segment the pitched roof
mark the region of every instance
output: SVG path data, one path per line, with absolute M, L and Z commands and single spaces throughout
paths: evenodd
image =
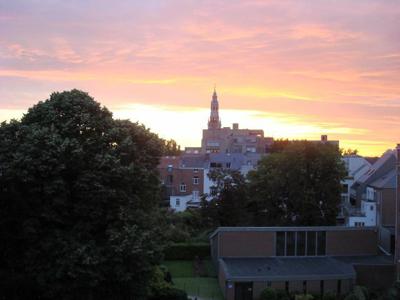
M 383 176 L 378 179 L 374 181 L 370 184 L 369 185 L 375 188 L 382 189 L 395 189 L 397 185 L 397 178 L 396 169 L 392 169 L 392 170 Z
M 316 280 L 339 279 L 354 279 L 356 274 L 352 264 L 343 262 L 331 257 L 266 257 L 262 258 L 221 258 L 220 261 L 226 275 L 226 280 L 271 281 L 302 280 Z
M 395 151 L 393 150 L 387 150 L 371 167 L 368 171 L 357 180 L 357 182 L 363 184 L 367 184 L 375 179 L 377 173 L 382 172 L 386 173 L 387 172 L 393 167 L 395 166 L 396 156 Z M 386 168 L 386 172 L 384 172 L 385 170 Z

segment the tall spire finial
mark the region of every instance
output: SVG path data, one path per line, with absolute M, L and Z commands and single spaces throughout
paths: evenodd
M 208 124 L 208 129 L 220 129 L 221 127 L 221 123 L 219 117 L 219 107 L 218 98 L 216 92 L 216 86 L 214 83 L 214 91 L 212 96 L 211 107 L 210 118 Z

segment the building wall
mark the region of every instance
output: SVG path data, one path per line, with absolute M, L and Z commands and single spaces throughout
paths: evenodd
M 390 288 L 393 284 L 395 280 L 395 265 L 355 265 L 354 268 L 357 274 L 356 279 L 357 277 L 356 284 L 366 286 L 370 288 L 380 288 L 378 289 L 386 288 Z
M 391 233 L 389 229 L 382 226 L 380 227 L 379 228 L 379 245 L 382 249 L 388 253 L 392 252 L 391 251 Z
M 276 256 L 276 231 L 221 231 L 215 236 L 219 235 L 218 252 L 218 257 L 255 257 Z M 366 229 L 343 230 L 339 228 L 336 230 L 326 230 L 326 255 L 338 256 L 345 255 L 377 255 L 378 233 L 377 229 L 365 228 Z M 315 230 L 321 230 L 316 227 Z
M 347 231 L 341 230 L 343 231 L 326 231 L 326 255 L 334 255 L 338 256 L 345 255 L 377 255 L 377 230 L 345 230 Z
M 248 232 L 224 232 L 220 233 L 219 252 L 219 257 L 256 257 L 275 256 L 275 232 L 250 231 Z
M 386 226 L 394 226 L 395 224 L 395 220 L 396 198 L 396 193 L 395 189 L 383 189 L 378 191 L 377 191 L 380 203 L 379 205 L 380 211 L 380 216 L 381 224 L 379 225 Z
M 203 129 L 202 146 L 202 153 L 242 153 L 251 152 L 264 153 L 265 151 L 266 139 L 265 141 L 263 130 L 254 129 L 244 129 L 224 127 L 219 129 Z

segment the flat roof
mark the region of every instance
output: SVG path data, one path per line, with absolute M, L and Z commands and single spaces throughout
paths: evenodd
M 264 258 L 220 258 L 219 260 L 226 276 L 226 280 L 255 281 L 278 281 L 301 280 L 319 280 L 342 279 L 356 279 L 356 273 L 351 263 L 347 263 L 332 257 L 266 257 Z
M 220 232 L 250 232 L 259 231 L 266 232 L 289 231 L 367 231 L 371 230 L 372 231 L 377 230 L 377 228 L 373 226 L 358 227 L 336 226 L 293 226 L 285 227 L 277 226 L 275 227 L 219 227 L 210 235 L 210 239 L 211 238 Z

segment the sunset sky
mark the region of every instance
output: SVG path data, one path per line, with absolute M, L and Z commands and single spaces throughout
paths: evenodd
M 400 141 L 400 1 L 396 0 L 335 0 L 313 0 L 183 1 L 116 1 L 0 0 L 0 120 L 19 118 L 36 102 L 47 99 L 51 92 L 76 88 L 84 90 L 112 111 L 115 117 L 139 121 L 164 138 L 173 138 L 183 146 L 200 146 L 202 129 L 206 127 L 213 88 L 216 83 L 220 104 L 220 115 L 223 127 L 237 121 L 242 128 L 263 129 L 266 136 L 290 138 L 318 139 L 321 134 L 328 134 L 330 139 L 339 139 L 342 148 L 357 148 L 362 155 L 379 155 Z

